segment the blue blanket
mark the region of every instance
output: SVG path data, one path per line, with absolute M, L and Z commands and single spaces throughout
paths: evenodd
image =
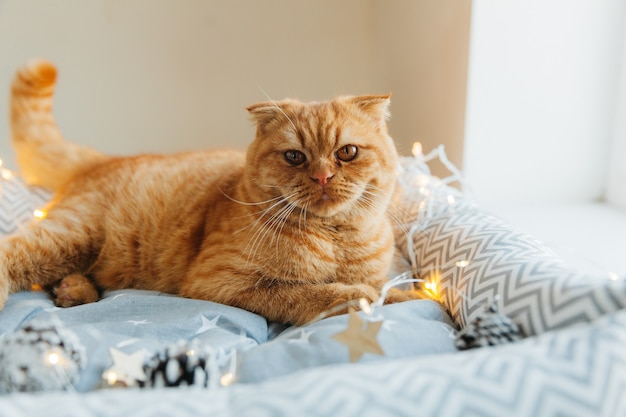
M 269 416 L 435 416 L 458 417 L 470 415 L 491 416 L 626 416 L 626 311 L 622 310 L 585 325 L 546 333 L 514 344 L 462 352 L 454 352 L 450 323 L 438 304 L 430 301 L 416 301 L 382 307 L 363 320 L 383 320 L 377 339 L 385 355 L 365 354 L 355 363 L 349 363 L 348 347 L 331 336 L 346 329 L 349 316 L 332 317 L 302 328 L 276 326 L 249 312 L 208 302 L 189 300 L 149 292 L 121 291 L 109 294 L 99 303 L 59 310 L 41 293 L 14 294 L 0 316 L 0 332 L 7 339 L 19 325 L 54 315 L 84 343 L 88 360 L 76 389 L 83 392 L 52 391 L 32 394 L 18 393 L 0 396 L 0 416 L 9 417 L 45 415 L 78 417 L 135 415 L 248 417 Z M 110 347 L 129 354 L 145 351 L 146 355 L 161 350 L 167 343 L 190 338 L 209 344 L 230 359 L 237 354 L 234 368 L 235 382 L 228 387 L 196 388 L 96 389 L 103 369 L 111 366 Z
M 346 315 L 331 317 L 303 327 L 289 327 L 267 322 L 263 317 L 241 309 L 205 301 L 186 299 L 148 291 L 122 290 L 108 293 L 100 302 L 64 309 L 56 308 L 46 294 L 39 292 L 18 293 L 11 296 L 0 316 L 0 335 L 10 334 L 30 321 L 55 316 L 63 327 L 75 333 L 83 346 L 87 360 L 75 389 L 82 392 L 96 389 L 101 382 L 104 371 L 113 365 L 110 348 L 129 355 L 139 352 L 146 359 L 163 351 L 173 344 L 193 341 L 196 346 L 209 349 L 219 357 L 215 367 L 220 374 L 211 376 L 217 378 L 230 371 L 236 384 L 263 381 L 309 368 L 350 362 L 349 347 L 332 337 L 348 328 L 348 319 Z M 358 360 L 362 363 L 443 353 L 455 351 L 452 322 L 439 304 L 428 299 L 380 307 L 369 316 L 364 313 L 359 313 L 365 322 L 383 322 L 375 338 L 384 354 L 366 353 Z

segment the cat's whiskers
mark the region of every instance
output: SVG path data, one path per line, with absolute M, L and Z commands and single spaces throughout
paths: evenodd
M 377 202 L 373 201 L 373 198 L 379 197 L 375 191 L 379 190 L 384 191 L 377 187 L 372 185 L 368 185 L 372 190 L 365 189 L 362 194 L 359 198 L 359 202 L 361 202 L 365 205 L 375 210 L 379 207 L 374 204 L 379 205 L 381 201 L 377 199 Z M 387 215 L 393 224 L 397 225 L 401 230 L 403 234 L 408 235 L 409 232 L 405 224 L 401 221 L 401 217 L 394 212 L 400 211 L 401 209 L 390 203 L 387 207 Z
M 289 203 L 289 199 L 294 197 L 299 193 L 294 192 L 288 195 L 276 197 L 265 202 L 257 203 L 258 205 L 265 204 L 271 202 L 275 202 L 270 207 L 253 212 L 239 217 L 256 217 L 256 220 L 243 227 L 239 229 L 234 232 L 236 234 L 241 232 L 249 228 L 253 229 L 258 226 L 262 219 L 272 211 L 276 207 L 284 203 Z
M 227 194 L 220 188 L 219 189 L 220 193 L 221 193 L 228 199 L 238 204 L 252 206 L 265 204 L 282 199 L 284 196 L 280 195 L 264 201 L 254 202 L 247 202 L 238 200 L 232 197 Z
M 384 204 L 379 195 L 376 193 L 366 189 L 361 192 L 354 205 L 368 213 L 372 214 L 372 212 L 379 213 L 385 210 Z
M 407 224 L 402 220 L 411 217 L 407 210 L 394 204 L 393 197 L 387 206 L 388 215 L 391 217 L 395 224 L 403 230 L 403 232 L 408 233 Z M 370 187 L 374 190 L 382 190 L 380 188 L 370 184 Z
M 273 208 L 289 201 L 285 198 L 282 198 L 280 201 L 265 209 L 250 215 L 251 216 L 256 216 L 256 220 L 250 223 L 244 227 L 238 230 L 234 233 L 238 233 L 246 229 L 255 230 L 253 236 L 245 247 L 244 252 L 248 252 L 248 248 L 252 241 L 256 238 L 259 233 L 262 233 L 265 228 L 267 223 L 271 221 L 272 217 L 276 214 L 270 214 Z M 265 220 L 264 221 L 264 217 L 270 215 L 269 219 Z M 282 211 L 282 208 L 278 209 Z M 260 213 L 260 215 L 256 215 Z
M 284 115 L 288 122 L 290 123 L 294 130 L 294 133 L 298 132 L 298 129 L 295 124 L 292 120 L 277 103 L 276 101 L 271 98 L 267 92 L 263 90 L 260 86 L 257 86 L 260 90 L 265 96 L 280 113 Z
M 297 195 L 297 191 L 290 194 L 286 196 L 280 195 L 264 201 L 254 202 L 241 201 L 234 198 L 228 195 L 221 189 L 218 190 L 228 199 L 234 202 L 239 204 L 248 206 L 261 205 L 270 203 L 284 199 L 289 199 Z M 246 214 L 242 216 L 230 217 L 230 219 L 239 219 L 249 217 L 253 217 L 259 214 L 263 213 L 268 209 L 261 209 L 251 213 Z M 266 188 L 276 188 L 280 189 L 289 188 L 296 188 L 294 187 L 277 185 L 263 184 L 255 184 L 259 187 Z M 246 229 L 248 227 L 243 228 L 239 229 L 234 233 L 238 233 Z M 246 183 L 253 182 L 252 179 Z
M 394 224 L 399 227 L 403 234 L 408 237 L 409 233 L 409 229 L 408 225 L 401 220 L 407 218 L 407 212 L 401 208 L 396 206 L 392 202 L 389 206 L 388 211 L 387 209 L 387 214 Z
M 276 257 L 279 260 L 279 240 L 281 236 L 286 223 L 288 219 L 296 208 L 298 208 L 298 200 L 295 202 L 289 202 L 287 206 L 288 208 L 283 214 L 279 220 L 280 226 L 275 229 L 273 239 L 275 239 Z
M 306 226 L 307 216 L 306 218 L 307 212 L 307 210 L 310 204 L 309 202 L 305 202 L 303 206 L 301 209 L 298 219 L 298 229 L 301 235 L 303 233 L 302 229 L 303 225 Z
M 277 203 L 266 209 L 251 226 L 256 230 L 244 249 L 244 253 L 248 253 L 247 260 L 247 265 L 254 258 L 259 247 L 269 233 L 274 229 L 273 237 L 276 233 L 276 226 L 284 226 L 284 222 L 297 206 L 298 199 L 296 202 L 290 202 L 289 199 L 294 197 L 297 193 L 292 193 L 291 195 L 285 196 Z M 273 212 L 272 212 L 274 208 L 281 204 L 286 204 Z M 262 222 L 261 221 L 266 215 L 270 216 Z

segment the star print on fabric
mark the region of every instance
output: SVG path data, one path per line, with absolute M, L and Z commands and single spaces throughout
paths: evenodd
M 121 384 L 127 386 L 133 386 L 137 385 L 137 381 L 146 381 L 146 376 L 143 367 L 145 359 L 145 351 L 138 351 L 131 354 L 127 354 L 114 348 L 109 348 L 110 354 L 114 364 L 103 373 L 103 378 L 111 385 Z
M 136 326 L 139 325 L 148 324 L 152 323 L 145 319 L 143 320 L 128 320 L 127 322 L 132 324 Z
M 310 343 L 309 339 L 310 337 L 313 333 L 313 331 L 307 331 L 303 329 L 300 329 L 300 334 L 298 338 L 290 338 L 287 343 Z
M 137 338 L 133 338 L 119 342 L 116 346 L 118 348 L 124 347 L 138 342 L 141 340 Z
M 332 338 L 347 346 L 349 350 L 350 360 L 352 363 L 356 362 L 366 353 L 370 353 L 380 355 L 385 355 L 377 340 L 377 335 L 383 323 L 382 321 L 376 322 L 366 322 L 360 318 L 358 314 L 353 309 L 349 309 L 348 328 L 341 332 L 334 335 Z
M 201 317 L 202 320 L 202 324 L 200 328 L 196 331 L 195 335 L 197 335 L 218 327 L 217 323 L 221 315 L 218 315 L 211 320 L 208 320 L 203 314 Z
M 382 322 L 382 329 L 387 330 L 385 331 L 390 331 L 392 330 L 391 326 L 397 324 L 397 322 L 393 320 L 385 320 L 383 321 Z

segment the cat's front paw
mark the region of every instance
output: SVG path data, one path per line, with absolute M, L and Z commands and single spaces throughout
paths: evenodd
M 402 290 L 395 288 L 391 288 L 385 298 L 384 304 L 391 304 L 420 299 L 421 298 L 417 292 L 413 290 Z
M 67 276 L 60 281 L 50 290 L 56 306 L 61 307 L 70 307 L 98 301 L 99 295 L 97 290 L 92 282 L 86 277 L 80 274 L 72 274 Z
M 359 300 L 364 299 L 371 304 L 379 298 L 380 294 L 374 287 L 366 284 L 349 285 L 341 284 L 332 284 L 323 288 L 318 292 L 313 294 L 309 294 L 310 298 L 308 302 L 301 305 L 299 309 L 289 311 L 289 316 L 287 321 L 296 326 L 303 326 L 325 318 L 343 314 L 347 314 L 350 307 L 359 309 Z
M 358 285 L 346 286 L 337 296 L 335 300 L 322 312 L 320 316 L 328 317 L 348 313 L 350 307 L 359 309 L 360 300 L 364 300 L 369 304 L 371 304 L 380 298 L 380 293 L 373 287 L 366 284 L 360 284 Z

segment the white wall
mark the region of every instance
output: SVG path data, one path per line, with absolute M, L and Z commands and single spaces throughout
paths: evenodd
M 481 0 L 453 2 L 430 0 L 319 0 L 311 2 L 232 0 L 56 0 L 0 0 L 0 156 L 12 166 L 12 152 L 9 148 L 6 99 L 14 70 L 35 55 L 52 59 L 60 68 L 60 77 L 55 112 L 66 137 L 112 153 L 165 152 L 212 147 L 246 148 L 254 133 L 244 107 L 265 98 L 264 89 L 271 98 L 296 97 L 306 100 L 326 99 L 341 94 L 393 92 L 391 130 L 402 153 L 408 153 L 413 140 L 422 140 L 426 151 L 443 142 L 452 160 L 463 167 L 481 203 L 558 202 L 594 200 L 603 194 L 612 128 L 624 0 Z M 467 59 L 471 33 L 469 73 Z
M 425 153 L 444 143 L 450 160 L 460 167 L 463 161 L 463 149 L 471 1 L 408 0 L 380 1 L 376 3 L 377 29 L 379 80 L 385 89 L 393 92 L 391 131 L 403 136 L 396 135 L 396 140 L 401 139 L 401 151 L 408 154 L 414 141 L 422 142 Z
M 61 71 L 54 110 L 67 137 L 112 153 L 165 152 L 212 147 L 246 147 L 254 133 L 244 107 L 266 98 L 262 90 L 273 98 L 296 97 L 305 100 L 327 99 L 339 94 L 393 93 L 390 128 L 401 152 L 408 153 L 414 140 L 424 141 L 426 151 L 444 142 L 453 161 L 462 164 L 463 134 L 470 0 L 454 3 L 435 0 L 317 0 L 313 1 L 257 0 L 0 0 L 0 156 L 13 166 L 8 136 L 6 99 L 14 70 L 32 57 L 45 57 L 55 62 Z
M 361 0 L 295 2 L 275 0 L 254 1 L 184 0 L 66 0 L 48 1 L 26 0 L 0 0 L 0 155 L 11 164 L 13 156 L 8 144 L 7 101 L 10 81 L 16 68 L 32 57 L 45 57 L 56 63 L 60 72 L 55 107 L 58 121 L 68 138 L 114 153 L 165 152 L 211 147 L 246 147 L 255 133 L 244 107 L 267 98 L 262 90 L 275 99 L 291 96 L 308 100 L 327 99 L 339 94 L 379 93 L 374 72 L 373 2 Z
M 623 0 L 545 0 L 539 1 L 517 0 L 473 0 L 464 160 L 464 169 L 480 203 L 541 203 L 589 201 L 602 197 L 607 172 L 606 166 L 613 123 L 615 93 L 623 22 Z
M 621 60 L 619 70 L 619 76 L 616 91 L 617 96 L 614 117 L 613 132 L 613 136 L 610 150 L 611 156 L 609 164 L 607 197 L 607 201 L 613 205 L 622 209 L 626 210 L 626 6 L 623 11 L 622 17 L 624 24 L 623 30 L 621 38 L 622 44 L 620 55 Z

